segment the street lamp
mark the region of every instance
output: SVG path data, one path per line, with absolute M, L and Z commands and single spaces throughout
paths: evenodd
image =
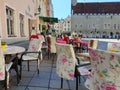
M 38 11 L 37 13 L 34 13 L 35 16 L 40 14 L 41 10 L 41 8 L 39 4 Z

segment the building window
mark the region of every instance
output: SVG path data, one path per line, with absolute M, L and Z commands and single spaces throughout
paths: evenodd
M 1 16 L 0 18 L 0 39 L 1 37 L 2 27 L 1 20 Z M 1 14 L 1 13 L 0 12 L 0 14 Z
M 104 23 L 104 29 L 111 29 L 111 24 L 109 23 Z
M 34 2 L 36 1 L 32 0 L 33 3 L 36 3 Z
M 120 30 L 120 24 L 118 24 L 118 30 Z
M 63 25 L 66 26 L 66 24 Z
M 77 24 L 76 23 L 75 28 L 77 28 Z
M 80 27 L 82 27 L 82 24 L 80 24 Z
M 24 17 L 21 13 L 19 17 L 20 19 L 20 34 L 22 37 L 25 36 L 24 33 Z
M 68 30 L 69 31 L 70 31 L 69 27 Z
M 6 19 L 7 23 L 7 31 L 8 37 L 12 37 L 15 36 L 14 31 L 14 10 L 8 7 L 6 7 L 6 13 L 7 21 Z

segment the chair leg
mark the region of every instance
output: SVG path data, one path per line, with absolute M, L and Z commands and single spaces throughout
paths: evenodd
M 49 58 L 49 51 L 48 53 L 48 60 Z
M 29 70 L 29 61 L 27 61 L 28 67 L 28 72 Z
M 63 87 L 63 78 L 61 78 L 61 90 Z
M 21 60 L 20 67 L 20 79 L 21 81 L 22 73 L 22 62 Z
M 17 86 L 19 83 L 20 79 L 18 69 L 18 59 L 17 56 L 14 62 L 14 65 L 17 76 Z
M 39 75 L 39 68 L 37 71 Z
M 15 65 L 15 69 L 17 76 L 17 84 L 19 84 L 19 78 L 18 67 L 19 66 Z
M 78 90 L 78 77 L 80 76 L 76 76 L 76 90 Z
M 81 82 L 81 76 L 78 76 L 79 80 L 79 85 Z
M 38 58 L 37 63 L 37 72 L 39 75 L 39 62 L 40 62 Z
M 7 90 L 7 72 L 5 72 L 5 83 L 4 81 L 5 90 Z
M 6 83 L 5 89 L 8 89 L 9 87 L 9 72 L 6 72 L 6 76 L 5 85 Z
M 48 52 L 48 59 L 52 58 L 51 57 L 51 52 Z

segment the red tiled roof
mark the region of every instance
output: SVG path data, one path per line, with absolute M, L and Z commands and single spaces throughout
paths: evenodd
M 108 13 L 115 14 L 119 14 L 120 12 L 120 2 L 106 2 L 102 3 L 78 3 L 74 6 L 72 6 L 73 14 L 79 14 L 86 13 L 91 14 L 89 13 L 95 14 L 93 13 L 97 14 L 100 13 L 98 14 L 103 14 L 104 12 L 104 14 Z

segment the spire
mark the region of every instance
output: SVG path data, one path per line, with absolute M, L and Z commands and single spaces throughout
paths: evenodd
M 74 6 L 77 4 L 77 0 L 71 0 L 71 5 Z

